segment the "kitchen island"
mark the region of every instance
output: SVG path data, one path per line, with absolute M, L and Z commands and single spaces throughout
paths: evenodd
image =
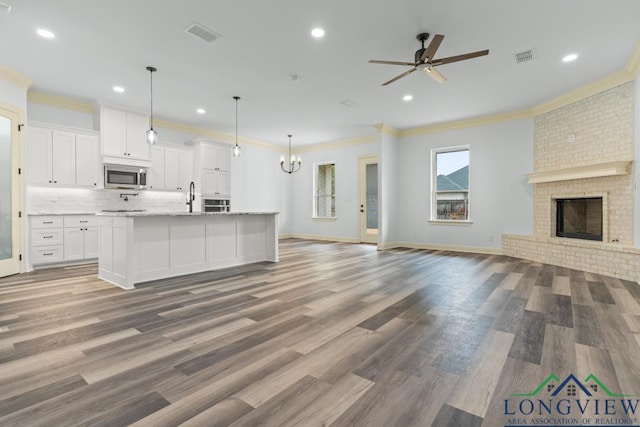
M 237 212 L 212 213 L 196 212 L 192 213 L 172 212 L 163 213 L 151 212 L 109 212 L 97 214 L 100 218 L 99 278 L 125 289 L 133 289 L 136 283 L 262 261 L 278 262 L 277 212 Z

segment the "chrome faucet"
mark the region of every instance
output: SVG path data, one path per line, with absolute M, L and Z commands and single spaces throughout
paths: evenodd
M 189 195 L 186 204 L 189 205 L 189 212 L 192 213 L 193 211 L 193 202 L 195 199 L 195 185 L 193 181 L 190 182 L 189 191 Z

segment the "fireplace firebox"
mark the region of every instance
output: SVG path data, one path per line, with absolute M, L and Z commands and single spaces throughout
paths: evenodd
M 557 214 L 556 227 L 556 236 L 562 237 L 600 241 L 603 241 L 603 208 L 602 197 L 594 197 L 590 198 L 576 198 L 556 199 L 556 210 Z

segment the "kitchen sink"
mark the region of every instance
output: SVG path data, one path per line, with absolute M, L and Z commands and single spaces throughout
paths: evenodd
M 119 209 L 117 210 L 102 210 L 102 212 L 109 212 L 113 213 L 124 212 L 144 212 L 147 210 L 143 209 Z

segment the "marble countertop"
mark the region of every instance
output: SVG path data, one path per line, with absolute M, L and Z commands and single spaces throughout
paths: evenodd
M 134 217 L 180 216 L 207 216 L 224 215 L 228 216 L 239 215 L 272 215 L 280 213 L 278 212 L 195 212 L 191 213 L 187 212 L 157 212 L 149 211 L 151 212 L 144 211 L 146 212 L 99 212 L 95 214 L 99 216 Z
M 162 216 L 193 216 L 226 215 L 266 215 L 279 214 L 279 212 L 195 212 L 191 213 L 178 211 L 172 212 L 141 211 L 107 212 L 99 211 L 101 212 L 31 212 L 27 215 L 34 216 L 57 216 L 80 215 L 112 216 L 125 217 L 139 217 Z
M 81 215 L 95 215 L 95 212 L 43 212 L 37 211 L 39 212 L 31 212 L 27 213 L 27 215 L 34 216 L 50 216 Z

